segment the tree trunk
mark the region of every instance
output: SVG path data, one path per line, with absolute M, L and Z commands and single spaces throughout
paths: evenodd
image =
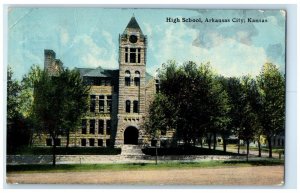
M 240 154 L 240 139 L 238 139 L 238 145 L 237 143 L 238 147 L 238 154 Z
M 53 137 L 53 143 L 52 150 L 53 158 L 52 162 L 53 160 L 52 165 L 55 166 L 56 164 L 56 140 L 54 139 L 57 139 Z
M 261 148 L 260 137 L 259 135 L 258 142 L 258 157 L 261 157 Z
M 216 133 L 213 133 L 213 149 L 216 150 L 216 141 L 217 143 L 216 137 Z
M 268 137 L 267 140 L 268 140 L 269 152 L 269 158 L 272 158 L 272 144 L 271 137 Z
M 66 143 L 66 150 L 69 146 L 69 144 L 70 134 L 69 129 L 67 129 L 66 138 L 67 136 Z
M 202 136 L 200 139 L 200 145 L 202 149 L 203 147 Z
M 208 134 L 208 144 L 210 150 L 211 148 L 211 136 L 212 135 Z
M 223 142 L 223 151 L 226 152 L 226 144 L 227 146 L 226 141 L 226 137 L 224 136 L 222 136 Z
M 247 159 L 247 163 L 248 162 L 249 156 L 249 140 L 246 141 L 247 147 L 247 157 L 246 155 Z

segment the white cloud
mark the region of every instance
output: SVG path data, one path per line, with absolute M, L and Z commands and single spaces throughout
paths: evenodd
M 235 76 L 250 75 L 254 76 L 258 75 L 262 65 L 267 61 L 267 56 L 263 47 L 257 47 L 246 44 L 245 45 L 247 34 L 241 33 L 237 33 L 239 37 L 238 39 L 221 37 L 218 33 L 212 33 L 208 35 L 212 41 L 209 43 L 213 45 L 209 49 L 195 46 L 191 43 L 199 36 L 197 30 L 189 28 L 181 23 L 177 24 L 168 24 L 165 26 L 165 31 L 160 41 L 159 45 L 156 45 L 156 52 L 155 57 L 160 63 L 152 67 L 151 68 L 152 73 L 163 63 L 170 59 L 175 59 L 180 64 L 187 61 L 194 61 L 199 64 L 209 62 L 218 73 L 227 76 Z
M 60 34 L 60 40 L 62 45 L 66 45 L 69 41 L 69 35 L 66 29 L 62 28 L 61 27 Z
M 117 68 L 117 64 L 118 64 L 115 52 L 115 46 L 112 39 L 111 34 L 105 31 L 102 31 L 103 38 L 105 39 L 105 45 L 99 45 L 95 43 L 95 42 L 90 36 L 86 35 L 77 36 L 74 41 L 77 46 L 75 46 L 76 51 L 78 55 L 79 57 L 80 55 L 79 61 L 83 66 L 88 67 L 98 67 L 100 66 L 104 68 Z

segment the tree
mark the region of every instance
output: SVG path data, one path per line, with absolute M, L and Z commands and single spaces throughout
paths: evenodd
M 17 80 L 13 79 L 13 73 L 12 69 L 8 66 L 7 73 L 7 147 L 8 153 L 13 153 L 17 148 L 28 145 L 29 139 L 29 129 L 26 121 L 20 112 L 20 100 L 19 98 L 21 90 L 21 86 Z
M 169 129 L 173 127 L 174 125 L 174 121 L 173 116 L 175 108 L 174 108 L 165 95 L 161 93 L 157 93 L 153 101 L 150 105 L 148 115 L 143 125 L 143 126 L 148 134 L 153 138 L 158 138 L 159 136 L 160 131 Z
M 9 67 L 8 66 L 7 73 L 7 117 L 8 123 L 13 119 L 18 116 L 19 116 L 19 96 L 21 88 L 20 85 L 17 80 L 13 79 L 13 72 L 11 68 Z
M 75 130 L 78 126 L 80 122 L 82 116 L 87 112 L 88 108 L 88 102 L 87 98 L 89 90 L 89 87 L 88 87 L 84 84 L 79 72 L 74 70 L 65 69 L 60 75 L 59 77 L 59 81 L 61 86 L 62 91 L 61 95 L 62 94 L 64 98 L 64 106 L 62 114 L 63 116 L 63 125 L 65 133 L 64 134 L 66 135 L 67 139 L 66 147 L 70 146 L 69 145 L 69 138 L 70 132 Z
M 53 141 L 52 145 L 53 155 L 53 165 L 57 164 L 56 163 L 56 145 L 57 138 L 61 135 L 65 135 L 70 131 L 71 127 L 75 127 L 78 122 L 83 115 L 83 111 L 86 110 L 88 99 L 87 100 L 88 92 L 89 88 L 83 85 L 83 83 L 78 72 L 70 71 L 66 69 L 57 76 L 49 76 L 48 71 L 43 71 L 39 80 L 35 82 L 34 89 L 34 113 L 40 126 L 43 131 L 50 135 Z
M 33 110 L 34 98 L 34 86 L 36 82 L 40 79 L 42 71 L 40 67 L 36 65 L 32 65 L 30 69 L 29 73 L 23 76 L 21 83 L 21 89 L 19 97 L 20 99 L 20 112 L 25 119 L 27 120 L 28 126 L 30 129 L 30 146 L 33 142 L 35 134 L 36 136 L 40 136 L 40 135 L 34 114 Z
M 275 65 L 270 63 L 266 63 L 261 70 L 260 74 L 257 78 L 261 95 L 262 105 L 260 116 L 263 132 L 266 137 L 268 142 L 269 152 L 269 157 L 272 158 L 272 143 L 271 141 L 272 137 L 284 131 L 285 115 L 285 80 L 284 76 L 280 73 L 278 69 Z

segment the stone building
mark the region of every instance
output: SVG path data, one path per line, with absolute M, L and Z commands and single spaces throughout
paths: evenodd
M 82 121 L 82 127 L 70 135 L 70 146 L 111 146 L 120 147 L 124 144 L 133 144 L 140 145 L 149 144 L 149 140 L 141 126 L 150 103 L 155 93 L 156 89 L 155 80 L 146 70 L 147 37 L 143 33 L 134 16 L 132 17 L 123 33 L 119 35 L 119 70 L 103 69 L 102 67 L 94 68 L 77 68 L 86 84 L 91 86 L 90 91 L 90 108 L 86 116 Z M 44 68 L 48 70 L 50 74 L 55 76 L 62 68 L 62 62 L 55 58 L 55 52 L 51 50 L 44 50 Z M 52 143 L 51 138 L 45 136 L 36 144 L 50 146 Z M 66 144 L 66 139 L 62 137 L 56 142 L 59 146 Z

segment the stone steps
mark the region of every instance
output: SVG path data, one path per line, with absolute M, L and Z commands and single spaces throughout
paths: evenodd
M 121 155 L 132 156 L 130 155 L 135 156 L 140 156 L 144 155 L 141 149 L 141 146 L 137 145 L 123 145 L 122 148 Z

